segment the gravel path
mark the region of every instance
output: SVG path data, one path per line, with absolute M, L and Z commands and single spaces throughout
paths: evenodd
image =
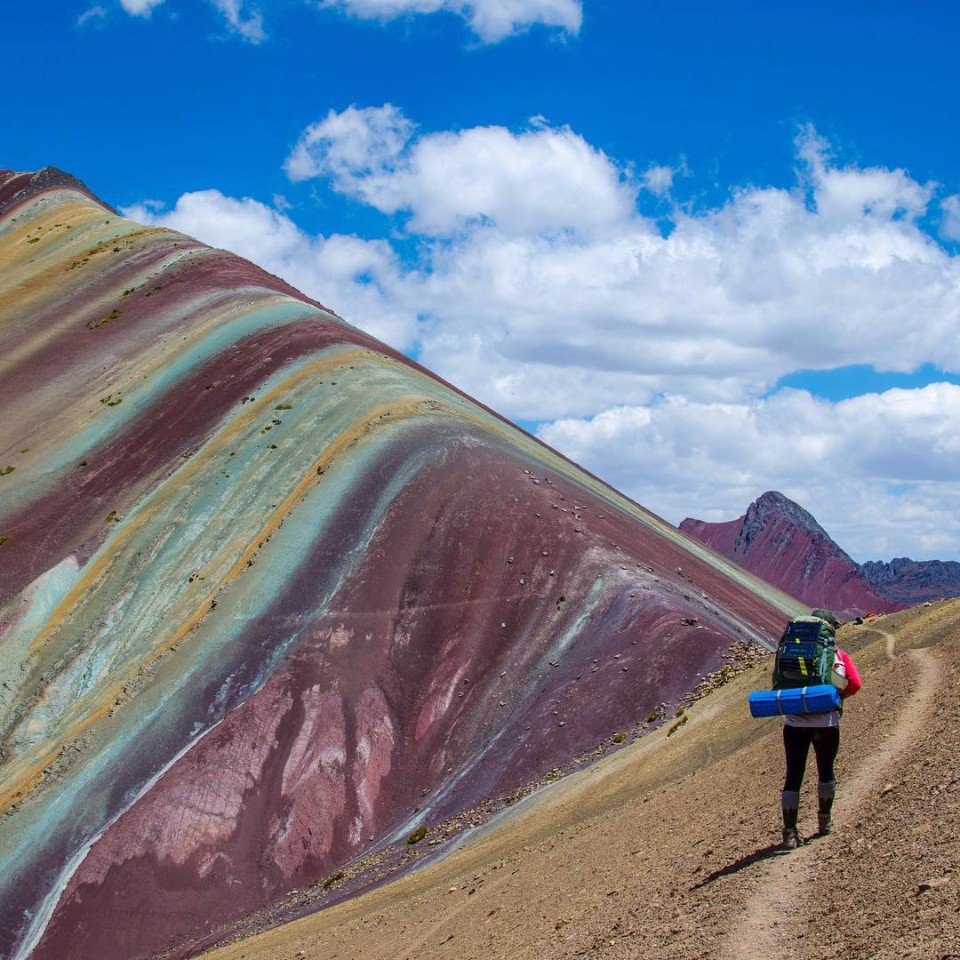
M 728 933 L 721 955 L 724 960 L 796 960 L 802 955 L 803 937 L 808 921 L 803 909 L 802 893 L 816 875 L 818 864 L 838 845 L 834 834 L 769 862 L 762 880 L 762 888 L 749 900 L 743 917 L 739 918 Z M 835 817 L 838 827 L 851 820 L 858 808 L 867 798 L 880 790 L 886 773 L 912 746 L 926 727 L 934 706 L 938 683 L 937 664 L 930 650 L 910 650 L 905 654 L 916 666 L 916 678 L 912 696 L 879 749 L 867 756 L 849 778 L 843 781 L 836 803 Z M 877 630 L 885 638 L 887 657 L 892 660 L 896 657 L 896 638 L 892 633 Z

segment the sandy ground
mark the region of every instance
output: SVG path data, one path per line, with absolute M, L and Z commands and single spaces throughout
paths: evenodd
M 746 692 L 768 684 L 767 666 L 753 669 L 690 708 L 689 721 L 668 738 L 666 728 L 535 795 L 463 850 L 418 872 L 349 902 L 207 955 L 222 960 L 389 960 L 437 958 L 514 960 L 589 957 L 671 960 L 805 960 L 814 958 L 960 960 L 960 599 L 881 618 L 867 626 L 843 628 L 839 642 L 853 654 L 866 678 L 863 692 L 849 702 L 843 719 L 835 832 L 816 839 L 816 779 L 811 758 L 801 804 L 801 826 L 812 840 L 797 852 L 780 853 L 779 795 L 783 764 L 778 721 L 751 721 L 746 712 Z

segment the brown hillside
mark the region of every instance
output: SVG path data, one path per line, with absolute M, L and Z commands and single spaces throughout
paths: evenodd
M 853 652 L 865 676 L 864 690 L 849 703 L 844 717 L 835 833 L 787 855 L 776 851 L 782 754 L 777 722 L 749 720 L 744 706 L 747 690 L 766 684 L 767 667 L 755 667 L 689 710 L 689 721 L 668 738 L 667 728 L 536 795 L 476 842 L 437 864 L 350 902 L 209 955 L 220 960 L 468 958 L 643 958 L 647 960 L 859 958 L 945 960 L 960 953 L 960 599 L 879 618 L 868 626 L 842 628 L 841 645 Z M 814 827 L 815 778 L 810 761 L 800 817 L 808 835 Z

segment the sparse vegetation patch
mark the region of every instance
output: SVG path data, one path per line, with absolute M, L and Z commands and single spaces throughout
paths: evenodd
M 411 832 L 406 839 L 407 845 L 414 845 L 422 841 L 427 835 L 427 831 L 426 827 L 421 826 Z

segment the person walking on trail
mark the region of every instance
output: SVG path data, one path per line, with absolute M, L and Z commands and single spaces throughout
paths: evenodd
M 830 833 L 832 828 L 832 808 L 836 792 L 834 765 L 839 750 L 841 709 L 827 712 L 785 716 L 783 720 L 783 737 L 786 765 L 786 776 L 781 796 L 783 824 L 783 847 L 788 850 L 796 848 L 804 842 L 797 826 L 801 788 L 810 745 L 814 750 L 818 774 L 818 834 L 822 836 Z M 834 684 L 839 688 L 842 700 L 852 695 L 861 688 L 861 679 L 852 658 L 844 651 L 836 648 L 834 658 Z M 811 615 L 826 622 L 834 630 L 840 626 L 838 618 L 830 611 L 819 609 L 813 611 Z

